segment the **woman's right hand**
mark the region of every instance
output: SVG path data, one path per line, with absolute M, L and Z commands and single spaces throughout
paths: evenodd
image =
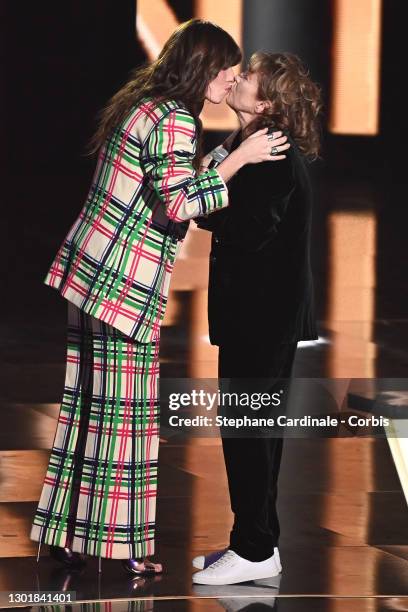
M 286 158 L 286 156 L 281 154 L 291 146 L 287 141 L 287 137 L 283 135 L 281 131 L 278 131 L 273 134 L 267 134 L 267 127 L 256 132 L 247 138 L 233 151 L 222 161 L 220 165 L 216 168 L 224 181 L 228 181 L 240 168 L 246 164 L 260 163 L 266 161 L 278 161 Z M 271 152 L 272 147 L 277 147 L 277 154 L 273 155 Z
M 278 161 L 286 158 L 286 156 L 281 154 L 291 146 L 287 141 L 287 137 L 283 135 L 282 131 L 278 131 L 273 134 L 273 139 L 271 134 L 267 134 L 268 128 L 266 127 L 257 131 L 244 140 L 237 149 L 242 160 L 243 165 L 251 163 L 258 163 L 266 161 Z M 278 154 L 271 154 L 272 147 L 277 147 Z

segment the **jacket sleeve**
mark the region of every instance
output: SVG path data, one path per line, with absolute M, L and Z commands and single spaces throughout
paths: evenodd
M 223 208 L 228 205 L 228 192 L 226 184 L 216 169 L 211 169 L 198 176 L 192 163 L 196 152 L 196 124 L 194 118 L 187 110 L 177 107 L 160 119 L 153 129 L 146 142 L 143 149 L 142 158 L 144 169 L 151 187 L 165 206 L 167 216 L 174 222 L 182 222 Z

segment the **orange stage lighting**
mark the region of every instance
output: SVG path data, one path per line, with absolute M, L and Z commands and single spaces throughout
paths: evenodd
M 381 25 L 382 0 L 334 0 L 334 24 L 332 97 L 331 115 L 329 125 L 330 131 L 337 134 L 374 135 L 378 134 L 379 112 Z
M 331 347 L 329 358 L 329 375 L 333 378 L 346 378 L 351 376 L 365 378 L 373 378 L 375 374 L 376 345 L 373 341 L 373 329 L 376 279 L 375 272 L 377 224 L 375 214 L 370 211 L 336 211 L 329 214 L 328 227 L 330 244 L 329 261 L 330 266 L 329 275 L 330 280 L 329 305 L 327 316 L 327 325 L 335 339 Z

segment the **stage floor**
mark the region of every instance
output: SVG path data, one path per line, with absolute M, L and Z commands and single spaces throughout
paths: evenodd
M 278 510 L 281 523 L 280 551 L 283 568 L 279 589 L 242 584 L 231 587 L 199 587 L 191 584 L 193 556 L 226 546 L 232 518 L 219 438 L 162 439 L 159 458 L 156 553 L 153 559 L 163 563 L 164 574 L 154 579 L 131 579 L 124 573 L 118 560 L 103 560 L 101 576 L 92 557 L 82 572 L 69 572 L 56 566 L 48 556 L 48 546 L 42 546 L 40 561 L 36 563 L 37 544 L 28 538 L 55 430 L 64 377 L 66 302 L 37 280 L 28 281 L 42 299 L 29 301 L 33 308 L 10 308 L 1 322 L 3 345 L 1 376 L 0 487 L 0 591 L 75 591 L 78 603 L 67 606 L 65 610 L 151 610 L 166 611 L 265 610 L 327 612 L 408 610 L 408 508 L 386 439 L 355 437 L 285 440 L 279 484 Z M 340 378 L 404 377 L 408 370 L 408 323 L 392 299 L 392 287 L 379 291 L 381 276 L 371 260 L 385 251 L 375 234 L 378 217 L 367 207 L 358 213 L 337 207 L 327 212 L 317 225 L 327 224 L 327 243 L 317 259 L 318 293 L 321 299 L 319 328 L 320 342 L 298 348 L 294 376 Z M 217 349 L 208 343 L 206 304 L 208 236 L 199 230 L 192 230 L 185 245 L 172 282 L 172 292 L 162 336 L 161 377 L 215 378 L 217 370 Z M 393 283 L 402 282 L 401 271 Z

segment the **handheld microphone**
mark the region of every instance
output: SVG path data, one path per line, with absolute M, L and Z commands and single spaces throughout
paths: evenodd
M 212 159 L 208 166 L 209 169 L 217 167 L 228 155 L 228 151 L 221 145 L 217 147 L 210 153 Z

